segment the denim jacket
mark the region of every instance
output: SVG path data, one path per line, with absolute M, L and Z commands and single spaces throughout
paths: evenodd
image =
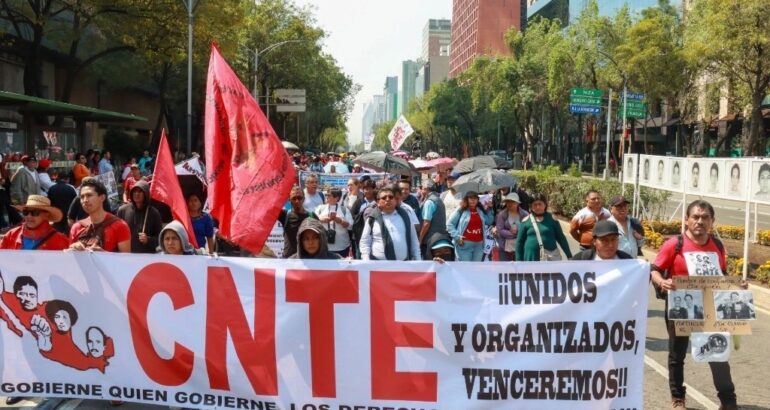
M 469 223 L 470 219 L 470 210 L 464 210 L 457 208 L 452 214 L 447 222 L 447 231 L 455 243 L 460 238 L 461 238 Z M 483 226 L 492 225 L 494 222 L 494 216 L 492 210 L 484 210 L 481 206 L 477 206 L 477 211 L 482 220 Z

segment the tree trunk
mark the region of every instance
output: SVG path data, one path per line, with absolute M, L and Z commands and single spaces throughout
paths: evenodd
M 764 132 L 763 119 L 761 111 L 761 103 L 764 96 L 763 93 L 764 90 L 755 88 L 752 94 L 752 100 L 751 119 L 748 138 L 746 142 L 745 151 L 745 156 L 759 156 L 764 154 L 760 149 L 760 138 L 763 137 Z

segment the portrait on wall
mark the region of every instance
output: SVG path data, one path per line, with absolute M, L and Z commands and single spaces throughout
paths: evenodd
M 704 161 L 704 163 L 708 170 L 707 177 L 703 178 L 704 189 L 700 190 L 704 195 L 713 196 L 721 196 L 722 190 L 724 171 L 723 173 L 724 162 L 720 160 Z
M 737 161 L 731 160 L 725 162 L 726 165 L 723 171 L 726 173 L 724 181 L 724 190 L 723 192 L 726 197 L 734 199 L 745 199 L 746 174 L 747 170 L 746 165 L 746 161 Z
M 702 180 L 702 175 L 704 164 L 702 161 L 694 159 L 689 161 L 689 171 L 687 184 L 686 189 L 688 193 L 697 194 L 703 191 Z
M 753 174 L 754 172 L 752 183 L 753 201 L 770 203 L 770 162 L 762 161 L 755 161 L 753 164 Z
M 655 187 L 662 188 L 668 187 L 669 183 L 668 170 L 668 165 L 669 159 L 662 157 L 653 157 L 652 162 L 654 171 L 653 173 L 651 185 Z
M 640 182 L 645 185 L 649 185 L 650 181 L 651 167 L 651 161 L 650 157 L 644 155 L 639 158 L 642 163 L 642 169 L 640 178 Z
M 669 320 L 704 320 L 704 316 L 703 291 L 699 289 L 685 289 L 683 290 L 674 290 L 668 292 L 668 316 Z
M 682 186 L 682 167 L 683 161 L 676 159 L 671 161 L 671 172 L 670 187 L 676 190 L 680 190 Z
M 627 155 L 624 157 L 625 163 L 623 180 L 627 183 L 635 183 L 636 170 L 634 161 L 635 157 L 631 155 Z

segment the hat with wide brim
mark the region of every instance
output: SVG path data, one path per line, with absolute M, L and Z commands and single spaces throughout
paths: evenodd
M 14 206 L 17 210 L 22 211 L 29 209 L 40 210 L 48 212 L 50 216 L 49 219 L 52 222 L 59 222 L 63 216 L 62 211 L 51 205 L 50 201 L 47 197 L 39 195 L 30 195 L 25 205 L 16 205 Z

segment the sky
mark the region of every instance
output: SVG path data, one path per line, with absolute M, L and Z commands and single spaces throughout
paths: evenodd
M 398 76 L 400 89 L 401 61 L 417 58 L 421 55 L 422 45 L 422 31 L 428 19 L 446 18 L 451 20 L 452 0 L 293 0 L 299 6 L 312 5 L 318 25 L 328 33 L 323 48 L 336 59 L 338 64 L 347 75 L 351 76 L 354 82 L 362 87 L 355 99 L 355 104 L 347 122 L 349 142 L 354 145 L 361 141 L 363 106 L 376 94 L 382 94 L 386 76 Z

